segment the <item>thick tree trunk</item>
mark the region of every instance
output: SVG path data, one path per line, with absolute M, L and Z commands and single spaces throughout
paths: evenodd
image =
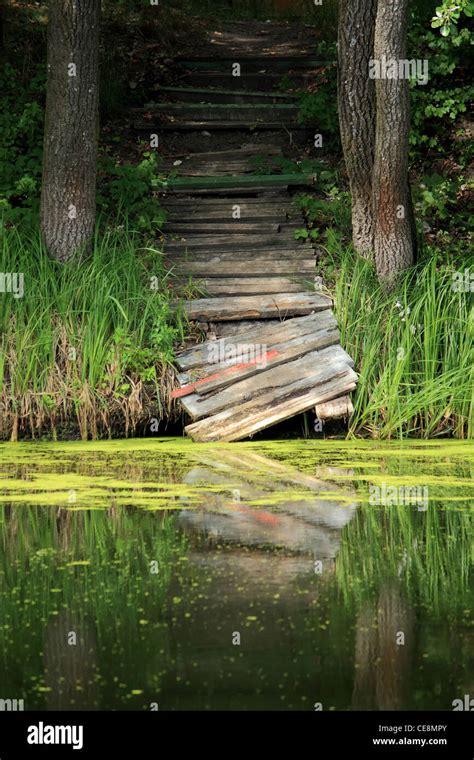
M 64 262 L 86 250 L 93 236 L 95 221 L 96 168 L 98 135 L 98 88 L 99 22 L 100 0 L 49 0 L 47 97 L 46 106 L 42 194 L 41 199 L 41 229 L 50 256 Z
M 357 252 L 366 257 L 372 257 L 374 249 L 374 233 L 372 211 L 372 180 L 374 160 L 375 132 L 375 81 L 368 76 L 370 59 L 373 55 L 374 34 L 376 13 L 376 0 L 341 0 L 339 8 L 338 57 L 338 104 L 341 138 L 345 162 L 349 178 L 352 201 L 352 222 L 354 246 Z
M 410 120 L 409 81 L 399 76 L 399 61 L 406 58 L 407 14 L 409 0 L 378 0 L 374 47 L 374 60 L 380 62 L 384 56 L 387 62 L 394 61 L 397 66 L 397 78 L 382 77 L 376 79 L 376 97 L 377 109 L 373 192 L 375 231 L 375 258 L 378 275 L 382 279 L 390 279 L 402 270 L 413 264 L 415 251 L 414 216 L 408 177 L 408 151 Z

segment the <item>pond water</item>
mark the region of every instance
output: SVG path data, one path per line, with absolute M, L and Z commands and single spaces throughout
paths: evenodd
M 298 441 L 198 445 L 179 438 L 111 442 L 50 444 L 30 443 L 0 445 L 0 699 L 23 699 L 25 709 L 179 710 L 278 709 L 286 710 L 425 709 L 452 710 L 452 701 L 474 692 L 473 591 L 469 576 L 472 554 L 474 446 L 468 442 L 385 444 L 374 442 Z

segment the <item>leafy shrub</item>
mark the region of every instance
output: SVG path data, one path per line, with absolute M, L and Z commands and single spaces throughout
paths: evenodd
M 39 192 L 42 168 L 43 108 L 45 77 L 45 67 L 39 67 L 35 75 L 28 84 L 23 85 L 19 74 L 8 62 L 0 71 L 0 91 L 2 95 L 0 114 L 0 210 L 2 218 L 15 221 L 36 215 L 38 211 Z

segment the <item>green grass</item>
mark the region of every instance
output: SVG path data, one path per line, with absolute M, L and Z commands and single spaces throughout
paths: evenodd
M 409 435 L 428 437 L 450 434 L 460 438 L 472 437 L 474 432 L 474 314 L 472 292 L 457 292 L 453 287 L 454 266 L 443 263 L 435 253 L 403 276 L 395 290 L 389 291 L 377 282 L 372 265 L 341 246 L 338 237 L 330 234 L 328 249 L 332 249 L 337 269 L 335 292 L 336 312 L 341 330 L 341 343 L 354 359 L 359 381 L 354 403 L 355 409 L 349 431 L 369 434 L 377 438 L 403 437 Z
M 83 439 L 119 431 L 121 435 L 133 432 L 140 423 L 169 414 L 168 390 L 174 381 L 173 346 L 184 337 L 185 326 L 179 313 L 173 315 L 170 302 L 175 297 L 169 275 L 164 272 L 160 251 L 143 246 L 143 238 L 123 224 L 97 236 L 91 257 L 86 261 L 64 266 L 48 259 L 38 232 L 21 233 L 14 229 L 5 229 L 0 254 L 0 272 L 22 273 L 24 277 L 24 296 L 16 299 L 11 293 L 0 293 L 0 437 L 15 439 L 19 436 L 79 432 Z

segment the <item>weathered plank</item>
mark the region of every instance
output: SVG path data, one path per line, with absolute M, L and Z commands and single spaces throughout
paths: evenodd
M 282 147 L 276 144 L 265 143 L 264 145 L 257 143 L 245 143 L 236 148 L 215 151 L 198 151 L 194 152 L 187 150 L 182 153 L 175 153 L 171 156 L 164 157 L 174 160 L 181 158 L 204 159 L 232 159 L 238 157 L 248 157 L 261 156 L 270 157 L 282 155 Z
M 260 131 L 273 131 L 281 129 L 286 126 L 293 131 L 298 131 L 303 132 L 312 131 L 314 127 L 300 125 L 297 121 L 291 123 L 289 119 L 277 121 L 264 120 L 251 122 L 247 121 L 217 120 L 206 119 L 196 120 L 194 119 L 172 120 L 165 121 L 165 115 L 152 119 L 133 122 L 133 128 L 137 131 L 142 131 L 149 132 L 151 128 L 160 131 L 208 131 L 212 130 L 217 131 L 234 131 L 238 132 L 259 130 Z
M 258 56 L 246 56 L 239 54 L 238 60 L 241 65 L 241 75 L 275 72 L 281 76 L 290 72 L 304 72 L 310 69 L 326 67 L 334 64 L 335 60 L 320 60 L 305 56 L 277 57 L 261 49 Z M 200 58 L 196 56 L 192 59 L 176 58 L 175 62 L 192 72 L 216 72 L 220 75 L 227 72 L 232 74 L 236 58 L 216 58 L 204 57 Z M 240 78 L 233 76 L 234 81 Z
M 287 102 L 299 98 L 296 94 L 281 92 L 276 92 L 248 90 L 242 93 L 242 90 L 201 87 L 175 86 L 161 86 L 158 91 L 168 94 L 171 98 L 178 99 L 181 101 L 199 103 L 203 102 L 222 103 L 276 103 Z
M 319 293 L 282 293 L 272 297 L 256 296 L 232 297 L 223 297 L 204 299 L 197 299 L 184 304 L 184 309 L 189 320 L 204 321 L 222 321 L 239 319 L 284 317 L 292 315 L 304 315 L 316 311 L 320 311 L 331 307 L 332 301 L 329 297 Z
M 177 177 L 166 180 L 163 185 L 168 191 L 177 192 L 192 191 L 204 189 L 213 191 L 220 190 L 250 190 L 259 191 L 263 189 L 277 189 L 282 187 L 299 186 L 314 186 L 315 174 L 299 173 L 272 174 L 266 175 L 260 174 L 229 176 L 205 177 Z
M 275 261 L 281 256 L 284 260 L 292 259 L 296 260 L 313 258 L 314 264 L 314 249 L 310 246 L 303 246 L 296 248 L 274 246 L 269 248 L 261 248 L 253 245 L 246 248 L 233 248 L 231 244 L 226 248 L 224 243 L 222 247 L 216 246 L 210 246 L 203 248 L 184 248 L 169 249 L 162 253 L 172 264 L 176 261 L 210 261 L 214 262 L 225 261 L 235 262 L 237 267 L 239 262 L 244 266 L 247 261 L 260 260 Z
M 204 222 L 198 221 L 189 217 L 186 221 L 175 222 L 171 221 L 164 225 L 163 230 L 171 235 L 180 235 L 186 238 L 190 235 L 205 235 L 211 233 L 214 235 L 244 234 L 250 233 L 257 234 L 278 234 L 281 232 L 289 231 L 293 232 L 297 228 L 303 226 L 301 221 L 299 225 L 294 222 L 264 222 L 248 222 L 240 220 L 229 221 L 217 223 L 215 222 Z
M 179 390 L 174 392 L 176 396 L 182 397 L 196 393 L 200 396 L 213 393 L 230 385 L 235 389 L 234 400 L 239 398 L 238 394 L 237 383 L 258 373 L 260 378 L 266 372 L 275 367 L 286 364 L 305 355 L 332 346 L 336 347 L 329 356 L 333 361 L 335 356 L 345 359 L 349 367 L 351 363 L 350 357 L 337 345 L 339 338 L 338 330 L 334 328 L 320 331 L 312 335 L 297 337 L 277 345 L 257 344 L 253 342 L 249 344 L 239 344 L 235 347 L 237 359 L 233 362 L 226 362 L 219 364 L 208 364 L 204 376 L 195 378 L 185 376 L 187 381 Z M 265 380 L 262 386 L 251 384 L 247 387 L 254 391 L 258 387 L 265 387 Z M 300 371 L 303 364 L 298 364 L 296 371 Z
M 307 289 L 311 287 L 311 277 L 307 275 L 307 278 L 294 276 L 293 279 L 281 277 L 235 277 L 219 278 L 217 277 L 207 278 L 194 275 L 194 282 L 202 293 L 209 296 L 240 296 L 277 294 L 282 292 L 293 293 L 301 292 L 302 288 Z M 177 283 L 182 285 L 182 281 L 178 277 Z
M 210 252 L 210 254 L 217 253 L 218 249 L 229 250 L 252 249 L 273 247 L 278 251 L 282 246 L 296 250 L 306 244 L 302 241 L 295 240 L 293 230 L 280 232 L 273 236 L 249 233 L 244 235 L 234 234 L 223 241 L 219 236 L 206 237 L 205 235 L 188 236 L 178 239 L 165 241 L 163 247 L 166 254 L 172 254 L 178 252 L 192 251 L 193 254 L 201 250 Z
M 199 277 L 235 277 L 240 274 L 245 275 L 266 275 L 270 276 L 278 274 L 300 276 L 304 274 L 313 275 L 315 268 L 315 258 L 307 259 L 265 260 L 257 259 L 245 261 L 245 271 L 240 272 L 236 261 L 218 260 L 209 257 L 208 261 L 184 260 L 176 259 L 168 263 L 172 265 L 174 272 L 178 275 L 184 274 Z
M 316 417 L 322 420 L 344 418 L 349 417 L 354 413 L 354 408 L 351 400 L 349 396 L 344 396 L 316 405 L 315 410 Z
M 336 320 L 331 310 L 329 309 L 317 313 L 291 319 L 282 322 L 274 321 L 264 321 L 257 325 L 247 323 L 247 329 L 242 329 L 234 334 L 230 343 L 233 346 L 240 344 L 247 344 L 251 342 L 265 342 L 273 347 L 292 338 L 309 334 L 325 328 L 333 328 L 337 326 Z M 209 341 L 180 352 L 176 359 L 178 365 L 184 372 L 208 363 Z M 226 346 L 229 342 L 226 337 L 213 342 L 214 349 L 225 355 Z
M 218 72 L 210 70 L 201 72 L 185 73 L 180 78 L 180 82 L 185 83 L 192 84 L 196 86 L 213 88 L 226 87 L 233 90 L 240 89 L 244 92 L 260 89 L 266 89 L 270 92 L 278 91 L 282 80 L 282 74 L 277 72 L 257 73 L 248 73 L 244 72 L 240 77 L 235 77 L 229 72 Z M 294 84 L 302 87 L 307 82 L 311 80 L 311 74 L 302 70 L 291 72 L 291 80 Z
M 310 409 L 316 405 L 346 393 L 354 389 L 357 381 L 357 374 L 344 363 L 338 366 L 332 365 L 309 376 L 278 388 L 272 388 L 271 391 L 249 401 L 187 426 L 184 431 L 195 441 L 229 441 L 240 440 L 297 414 Z M 279 367 L 275 372 L 282 373 Z

